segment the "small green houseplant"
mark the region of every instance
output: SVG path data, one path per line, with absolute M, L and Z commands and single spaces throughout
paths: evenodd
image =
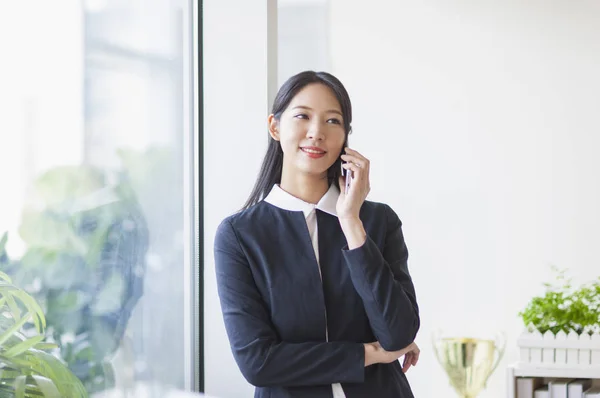
M 66 364 L 47 351 L 57 347 L 53 344 L 45 343 L 44 330 L 46 326 L 46 320 L 40 306 L 29 294 L 13 285 L 10 277 L 0 271 L 0 396 L 21 398 L 30 397 L 63 398 L 83 398 L 89 397 L 82 383 L 69 369 Z M 34 327 L 28 330 L 24 327 L 31 322 Z M 6 239 L 1 239 L 0 246 L 4 245 Z
M 532 298 L 525 308 L 518 314 L 530 332 L 539 331 L 542 335 L 549 330 L 555 335 L 561 331 L 567 334 L 574 332 L 580 335 L 585 333 L 591 334 L 600 333 L 600 277 L 589 283 L 584 284 L 578 287 L 574 287 L 571 279 L 566 277 L 566 270 L 560 270 L 553 268 L 557 275 L 555 284 L 545 283 L 546 290 L 544 294 Z

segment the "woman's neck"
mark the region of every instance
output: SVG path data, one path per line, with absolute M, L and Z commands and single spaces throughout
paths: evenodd
M 283 190 L 307 203 L 316 204 L 325 194 L 328 191 L 329 187 L 327 176 L 318 176 L 303 174 L 291 176 L 283 171 L 280 186 Z

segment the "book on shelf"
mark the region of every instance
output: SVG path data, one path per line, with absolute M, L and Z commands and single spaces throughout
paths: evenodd
M 575 379 L 564 379 L 558 380 L 550 381 L 548 385 L 549 394 L 551 398 L 570 398 L 568 395 L 568 387 L 569 383 L 573 382 Z
M 592 385 L 591 380 L 582 379 L 576 380 L 569 383 L 568 388 L 568 398 L 583 398 L 584 391 L 588 390 Z
M 516 379 L 516 383 L 517 391 L 516 398 L 534 398 L 534 391 L 543 385 L 543 380 L 539 378 L 527 377 L 520 377 Z
M 584 398 L 600 398 L 600 387 L 592 387 L 584 392 L 583 395 Z
M 548 386 L 546 385 L 536 389 L 534 392 L 534 398 L 550 398 Z
M 600 398 L 600 377 L 598 380 L 598 385 L 596 386 L 591 379 L 577 379 L 559 378 L 537 377 L 516 377 L 516 398 Z

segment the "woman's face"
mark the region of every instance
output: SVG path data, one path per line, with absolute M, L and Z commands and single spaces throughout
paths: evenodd
M 335 95 L 327 86 L 317 83 L 308 85 L 298 92 L 281 116 L 280 120 L 276 121 L 272 114 L 269 118 L 271 136 L 280 142 L 284 154 L 283 167 L 286 172 L 297 172 L 323 176 L 340 155 L 345 139 L 344 122 L 341 107 Z

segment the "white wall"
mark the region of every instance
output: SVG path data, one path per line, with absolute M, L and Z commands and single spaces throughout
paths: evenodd
M 431 350 L 430 335 L 437 327 L 456 334 L 487 335 L 503 329 L 509 336 L 507 354 L 480 398 L 505 398 L 505 366 L 517 360 L 515 339 L 522 328 L 517 315 L 532 295 L 542 292 L 541 283 L 551 279 L 550 264 L 569 269 L 577 282 L 588 281 L 600 273 L 598 245 L 600 238 L 600 157 L 595 155 L 600 147 L 600 96 L 600 5 L 594 1 L 508 2 L 474 2 L 441 0 L 425 2 L 371 0 L 331 0 L 331 44 L 332 70 L 346 85 L 353 99 L 355 120 L 351 145 L 372 159 L 372 199 L 389 202 L 402 218 L 411 256 L 410 263 L 422 312 L 422 329 L 417 341 L 423 350 L 420 364 L 408 373 L 416 397 L 454 396 Z
M 279 85 L 283 84 L 290 76 L 305 70 L 330 70 L 329 43 L 329 13 L 328 15 L 329 5 L 327 0 L 278 0 L 278 30 L 277 34 L 278 44 L 278 81 Z
M 276 10 L 276 0 L 249 1 L 245 0 L 204 0 L 203 5 L 204 52 L 202 57 L 204 78 L 204 221 L 205 275 L 204 314 L 205 392 L 212 396 L 222 398 L 252 397 L 254 389 L 244 380 L 233 359 L 225 330 L 216 288 L 213 248 L 215 230 L 222 219 L 238 210 L 244 203 L 254 183 L 267 143 L 267 118 L 270 106 L 268 96 L 276 88 L 267 81 L 276 82 L 276 69 L 271 61 L 276 61 L 276 42 L 267 39 L 267 33 L 275 34 L 276 29 L 270 30 L 268 24 L 277 27 L 273 15 Z

